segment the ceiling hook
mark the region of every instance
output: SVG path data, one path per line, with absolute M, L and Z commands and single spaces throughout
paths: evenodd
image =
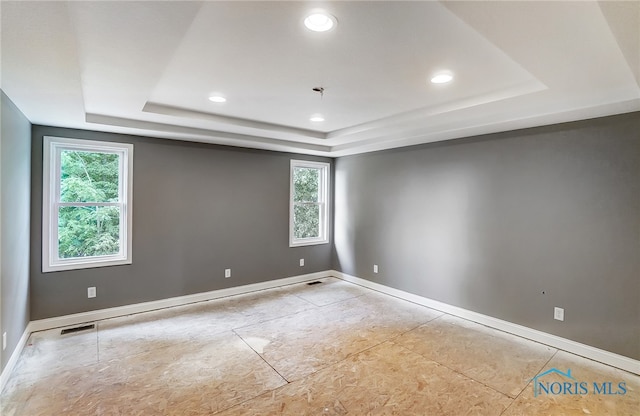
M 319 92 L 321 96 L 322 99 L 324 92 L 324 88 L 322 87 L 315 87 L 311 89 L 315 92 Z

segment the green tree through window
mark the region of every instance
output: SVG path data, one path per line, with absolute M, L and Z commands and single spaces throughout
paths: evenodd
M 295 206 L 294 213 L 294 232 L 295 238 L 308 238 L 319 237 L 320 233 L 318 196 L 319 180 L 319 170 L 312 168 L 294 168 L 294 202 Z
M 60 258 L 67 258 L 110 255 L 118 253 L 120 249 L 120 208 L 116 206 L 83 205 L 78 206 L 68 205 L 59 207 L 58 216 L 58 249 Z M 61 152 L 60 203 L 95 203 L 118 202 L 119 170 L 119 158 L 117 154 L 66 150 Z

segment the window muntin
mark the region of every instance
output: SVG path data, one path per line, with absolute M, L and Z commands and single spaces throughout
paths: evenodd
M 290 205 L 290 246 L 298 246 L 328 243 L 328 202 L 329 164 L 327 163 L 291 160 Z
M 43 152 L 43 272 L 106 266 L 131 263 L 132 161 L 133 145 L 127 144 L 49 137 L 45 137 Z

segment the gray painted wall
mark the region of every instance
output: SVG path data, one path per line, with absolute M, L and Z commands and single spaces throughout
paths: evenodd
M 288 238 L 289 198 L 289 164 L 291 158 L 326 161 L 330 159 L 184 142 L 39 126 L 34 126 L 32 152 L 31 320 L 33 320 L 202 292 L 326 270 L 330 268 L 332 243 L 306 247 L 290 248 Z M 42 140 L 44 135 L 100 140 L 129 142 L 134 144 L 133 227 L 133 265 L 119 266 L 42 274 L 41 267 Z M 97 287 L 97 298 L 88 299 L 86 289 L 91 286 Z M 224 268 L 232 268 L 232 278 L 224 279 Z M 299 267 L 299 258 L 305 258 L 305 267 Z
M 335 170 L 335 239 L 334 268 L 359 277 L 634 358 L 640 360 L 640 112 L 625 115 L 418 146 L 337 159 Z M 553 306 L 565 308 L 565 322 L 553 320 Z M 373 264 L 379 264 L 379 274 L 373 274 Z
M 0 242 L 0 302 L 1 332 L 7 332 L 7 348 L 1 354 L 1 369 L 5 368 L 6 364 L 17 345 L 29 321 L 29 241 L 30 181 L 31 125 L 22 113 L 1 90 L 1 99 L 0 110 L 1 114 L 0 151 Z

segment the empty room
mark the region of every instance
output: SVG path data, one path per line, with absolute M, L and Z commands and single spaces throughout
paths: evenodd
M 403 416 L 640 415 L 640 1 L 0 1 L 1 36 L 0 237 L 0 412 L 1 416 L 176 415 L 394 415 Z

